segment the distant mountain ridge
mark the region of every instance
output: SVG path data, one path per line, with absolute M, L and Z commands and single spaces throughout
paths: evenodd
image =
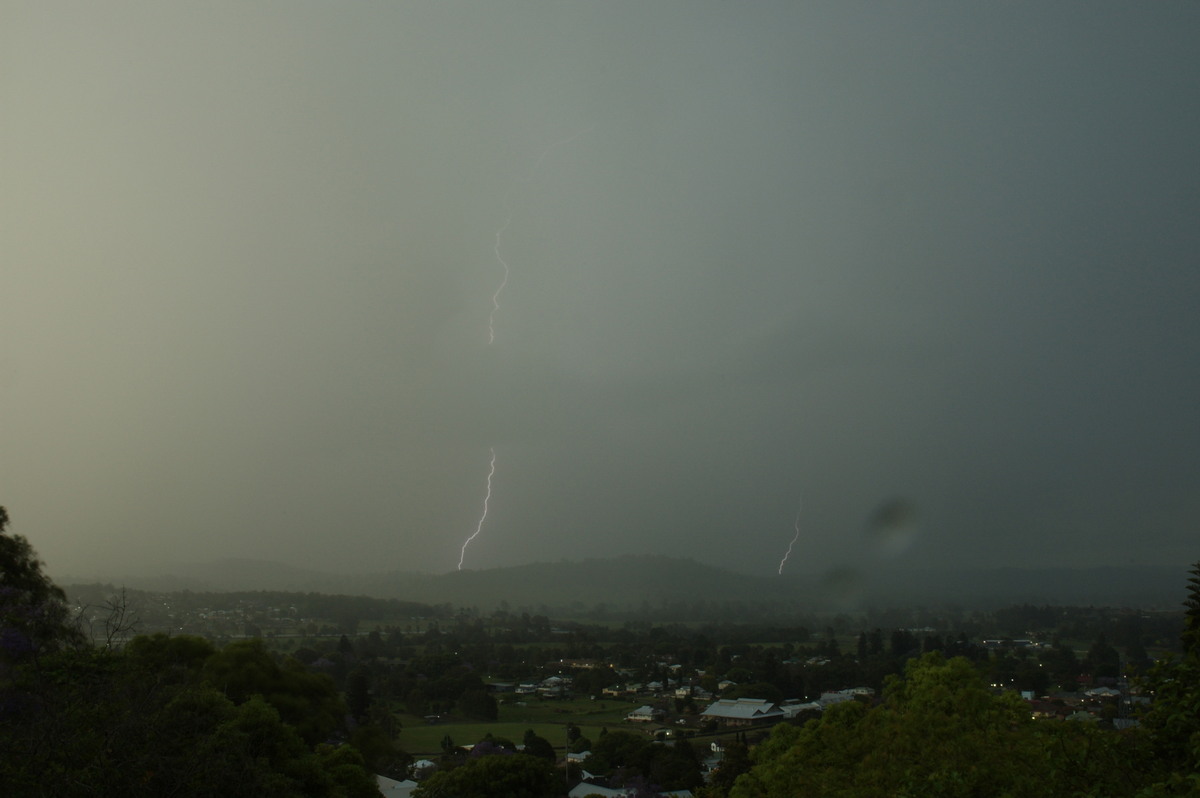
M 439 575 L 404 572 L 346 575 L 302 569 L 270 561 L 234 559 L 172 565 L 163 575 L 101 580 L 141 590 L 215 592 L 250 590 L 332 593 L 476 607 L 486 612 L 499 606 L 579 610 L 602 604 L 611 607 L 663 606 L 667 604 L 740 602 L 844 611 L 870 606 L 903 606 L 953 604 L 987 607 L 1018 603 L 1178 609 L 1186 594 L 1187 567 L 1119 566 L 1080 569 L 1044 568 L 937 569 L 872 571 L 843 568 L 824 574 L 751 576 L 686 559 L 649 555 L 628 555 L 611 558 L 537 563 L 491 569 L 455 571 Z

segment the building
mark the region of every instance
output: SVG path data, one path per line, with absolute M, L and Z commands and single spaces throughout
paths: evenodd
M 763 699 L 740 698 L 742 699 L 722 699 L 713 703 L 700 715 L 704 718 L 717 720 L 727 726 L 739 726 L 778 721 L 784 719 L 784 713 L 777 704 Z
M 648 705 L 645 705 L 627 714 L 625 718 L 627 721 L 642 722 L 652 722 L 661 721 L 666 713 L 661 709 L 654 708 Z

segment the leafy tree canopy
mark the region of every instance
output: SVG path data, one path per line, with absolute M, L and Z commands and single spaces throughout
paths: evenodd
M 420 785 L 414 793 L 414 798 L 553 798 L 564 793 L 563 785 L 552 764 L 546 760 L 521 754 L 506 756 L 488 756 L 469 760 L 462 766 L 435 774 Z
M 43 573 L 42 564 L 29 542 L 22 536 L 7 532 L 9 517 L 6 509 L 0 505 L 0 663 L 16 663 L 36 659 L 39 655 L 57 650 L 65 646 L 82 644 L 83 637 L 71 622 L 64 592 Z
M 1019 796 L 1131 795 L 1139 777 L 1125 767 L 1129 757 L 1115 734 L 1102 735 L 1088 724 L 1035 723 L 1021 700 L 1013 693 L 991 694 L 969 660 L 930 653 L 909 662 L 904 679 L 893 679 L 886 690 L 884 703 L 872 709 L 853 701 L 833 706 L 819 719 L 799 728 L 781 724 L 753 754 L 754 768 L 737 779 L 730 794 L 734 798 L 763 798 L 787 795 L 862 796 L 972 796 L 977 798 Z
M 377 798 L 378 790 L 357 751 L 347 746 L 311 746 L 342 721 L 341 702 L 328 677 L 307 674 L 298 663 L 279 665 L 258 644 L 234 644 L 219 652 L 201 638 L 157 635 L 132 639 L 124 649 L 91 646 L 70 622 L 63 592 L 49 580 L 25 538 L 7 534 L 8 514 L 0 507 L 0 753 L 0 793 L 6 796 L 119 796 L 125 798 L 228 796 L 262 796 L 332 798 Z

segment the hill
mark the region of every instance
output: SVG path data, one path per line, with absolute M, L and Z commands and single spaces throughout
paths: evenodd
M 227 560 L 176 565 L 163 575 L 109 580 L 135 589 L 213 591 L 262 590 L 332 593 L 474 607 L 487 612 L 502 605 L 519 610 L 585 613 L 602 605 L 609 610 L 673 608 L 672 616 L 688 607 L 723 608 L 725 615 L 754 607 L 756 614 L 791 611 L 851 611 L 867 607 L 953 604 L 985 608 L 1017 603 L 1114 606 L 1177 609 L 1184 598 L 1186 567 L 1038 568 L 883 570 L 871 571 L 843 568 L 820 574 L 751 576 L 686 559 L 632 555 L 612 558 L 536 563 L 503 568 L 455 571 L 440 575 L 400 572 L 346 575 L 300 569 L 269 561 Z

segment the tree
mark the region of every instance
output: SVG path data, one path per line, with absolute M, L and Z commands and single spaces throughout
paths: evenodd
M 212 644 L 204 638 L 189 635 L 171 636 L 161 633 L 148 636 L 144 635 L 136 637 L 125 646 L 124 654 L 135 666 L 148 672 L 153 672 L 166 675 L 175 672 L 182 674 L 198 674 L 206 661 L 217 652 Z
M 1190 794 L 1200 796 L 1200 561 L 1190 568 L 1188 595 L 1184 603 L 1186 609 L 1184 630 L 1181 636 L 1183 655 L 1180 659 L 1159 662 L 1151 670 L 1143 684 L 1155 696 L 1151 708 L 1142 718 L 1142 724 L 1150 735 L 1156 769 L 1155 784 L 1144 794 L 1150 796 Z
M 1023 702 L 1013 693 L 993 695 L 969 661 L 961 657 L 947 660 L 936 652 L 909 662 L 903 679 L 893 678 L 886 687 L 884 704 L 873 708 L 852 701 L 830 707 L 820 719 L 800 728 L 781 724 L 753 754 L 754 767 L 736 781 L 730 795 L 734 798 L 761 798 L 784 795 L 834 795 L 838 796 L 927 795 L 973 797 L 1027 796 L 1134 795 L 1140 776 L 1127 767 L 1128 755 L 1123 739 L 1085 723 L 1036 723 Z
M 729 692 L 729 698 L 752 698 L 765 700 L 774 703 L 780 703 L 783 699 L 782 691 L 776 685 L 766 682 L 758 682 L 750 684 L 739 685 Z
M 1184 602 L 1185 612 L 1185 624 L 1182 636 L 1182 642 L 1185 655 L 1192 656 L 1200 656 L 1200 561 L 1196 561 L 1189 570 L 1188 587 L 1188 596 Z
M 355 751 L 325 747 L 314 751 L 268 702 L 256 695 L 237 706 L 220 692 L 201 683 L 197 669 L 174 666 L 160 671 L 154 657 L 134 656 L 88 648 L 55 653 L 44 658 L 45 677 L 24 707 L 0 709 L 0 781 L 7 795 L 65 795 L 86 795 L 132 797 L 171 795 L 181 798 L 207 796 L 324 796 L 328 798 L 365 798 L 378 792 Z
M 413 758 L 395 745 L 394 736 L 387 731 L 382 724 L 373 722 L 358 726 L 350 735 L 350 744 L 360 752 L 367 767 L 377 773 L 401 780 L 407 776 L 407 769 Z
M 538 735 L 531 729 L 525 731 L 523 740 L 524 748 L 523 753 L 528 755 L 546 759 L 552 762 L 556 761 L 557 757 L 552 745 L 549 741 Z
M 585 768 L 593 772 L 609 774 L 612 780 L 623 786 L 630 784 L 630 780 L 639 777 L 666 790 L 693 789 L 703 783 L 698 759 L 686 740 L 679 740 L 674 747 L 651 743 L 640 735 L 622 731 L 616 731 L 600 736 L 585 763 Z
M 6 533 L 10 521 L 6 508 L 0 505 L 0 663 L 37 662 L 40 655 L 83 643 L 83 636 L 71 622 L 64 592 L 43 573 L 42 564 L 29 542 L 21 535 Z
M 736 740 L 725 743 L 724 750 L 719 764 L 712 774 L 706 794 L 712 798 L 724 798 L 729 792 L 738 777 L 749 770 L 751 766 L 751 762 L 748 749 L 745 743 Z
M 420 717 L 430 714 L 431 707 L 428 696 L 424 691 L 419 688 L 415 688 L 409 691 L 405 699 L 405 705 L 408 713 Z
M 298 663 L 277 664 L 259 643 L 235 644 L 220 652 L 199 637 L 136 637 L 123 647 L 90 645 L 69 621 L 64 593 L 45 576 L 26 539 L 6 533 L 9 517 L 0 507 L 0 764 L 0 784 L 4 795 L 95 796 L 198 798 L 211 795 L 340 798 L 367 798 L 379 794 L 357 751 L 347 746 L 312 748 L 312 741 L 323 740 L 344 714 L 330 679 L 305 673 Z
M 1095 677 L 1118 677 L 1120 673 L 1120 657 L 1118 651 L 1108 643 L 1105 635 L 1102 632 L 1089 649 L 1085 662 L 1085 666 Z
M 606 733 L 601 733 L 584 765 L 589 772 L 609 774 L 619 768 L 635 766 L 640 758 L 642 750 L 650 744 L 643 736 L 625 731 L 615 731 Z
M 370 694 L 370 679 L 367 670 L 360 667 L 352 671 L 347 679 L 346 692 L 346 701 L 349 712 L 357 721 L 364 721 L 372 702 L 372 698 Z
M 258 694 L 278 710 L 284 721 L 294 726 L 311 746 L 326 740 L 330 733 L 341 725 L 346 709 L 331 678 L 324 674 L 311 673 L 293 659 L 278 663 L 265 648 L 261 640 L 232 642 L 205 662 L 202 676 L 207 683 L 226 694 L 236 705 Z
M 1044 665 L 1052 683 L 1075 690 L 1075 680 L 1079 673 L 1080 665 L 1073 650 L 1057 641 L 1052 648 L 1045 650 L 1038 654 L 1038 661 Z
M 495 721 L 498 717 L 498 706 L 493 696 L 485 690 L 469 690 L 461 694 L 456 704 L 456 708 L 459 713 L 471 719 Z
M 553 798 L 562 794 L 563 788 L 552 762 L 522 754 L 486 756 L 471 760 L 453 770 L 436 773 L 420 785 L 414 792 L 414 798 Z

